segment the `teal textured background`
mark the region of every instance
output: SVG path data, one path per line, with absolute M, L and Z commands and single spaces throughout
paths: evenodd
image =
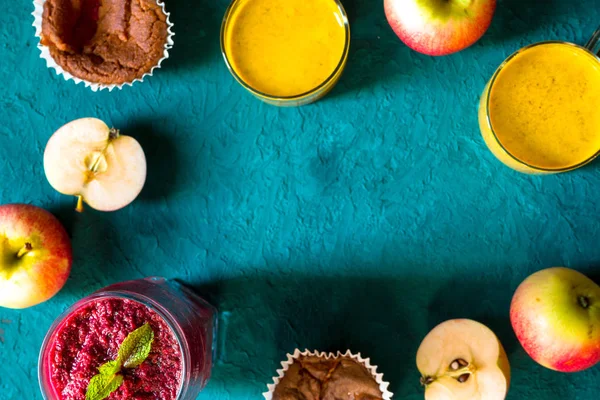
M 508 318 L 511 295 L 522 279 L 537 269 L 564 264 L 600 279 L 599 163 L 565 175 L 542 177 L 520 175 L 501 165 L 486 148 L 478 131 L 476 111 L 480 91 L 502 60 L 523 45 L 546 39 L 562 39 L 583 44 L 600 22 L 600 0 L 499 0 L 497 15 L 488 34 L 472 48 L 450 57 L 433 58 L 412 52 L 398 40 L 386 23 L 381 0 L 343 0 L 351 19 L 352 43 L 347 69 L 335 91 L 316 104 L 296 109 L 279 109 L 262 103 L 245 92 L 230 76 L 220 55 L 218 33 L 227 0 L 166 0 L 176 31 L 175 46 L 163 69 L 142 84 L 116 92 L 95 93 L 56 76 L 39 57 L 30 14 L 33 8 L 28 1 L 5 1 L 0 16 L 0 203 L 27 202 L 47 208 L 60 218 L 73 238 L 74 269 L 65 289 L 47 303 L 22 311 L 0 309 L 0 399 L 40 399 L 36 375 L 38 350 L 47 329 L 57 315 L 76 300 L 108 284 L 153 275 L 180 279 L 204 294 L 221 309 L 220 354 L 210 383 L 198 399 L 227 400 L 258 399 L 286 353 L 297 347 L 333 351 L 350 349 L 372 358 L 399 399 L 422 399 L 414 358 L 421 339 L 436 324 L 448 318 L 468 317 L 480 320 L 495 330 L 505 345 L 512 365 L 513 382 L 508 399 L 598 399 L 600 367 L 569 376 L 543 369 L 526 356 L 513 335 Z M 49 136 L 67 121 L 94 115 L 140 140 L 149 161 L 148 183 L 136 203 L 120 211 L 106 215 L 90 210 L 79 216 L 73 210 L 74 200 L 54 192 L 44 177 L 42 155 Z

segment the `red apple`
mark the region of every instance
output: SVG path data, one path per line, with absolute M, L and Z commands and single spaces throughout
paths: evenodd
M 469 47 L 480 39 L 490 26 L 496 7 L 497 0 L 384 0 L 385 12 L 389 23 L 393 30 L 405 44 L 414 50 L 428 55 L 439 56 L 454 53 Z
M 60 222 L 50 213 L 38 207 L 21 204 L 0 205 L 0 307 L 20 309 L 30 307 L 50 299 L 63 287 L 70 273 L 72 262 L 72 251 L 69 237 Z
M 574 270 L 563 268 L 549 268 L 535 273 L 526 279 L 518 288 L 513 298 L 510 311 L 510 317 L 513 328 L 524 349 L 536 362 L 550 369 L 563 372 L 575 372 L 585 370 L 600 362 L 600 287 L 586 276 Z

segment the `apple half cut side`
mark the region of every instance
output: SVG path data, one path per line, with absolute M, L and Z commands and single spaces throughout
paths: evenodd
M 145 155 L 141 146 L 134 138 L 122 135 L 118 130 L 109 128 L 103 121 L 93 118 L 83 118 L 68 123 L 55 132 L 48 142 L 44 154 L 44 168 L 48 181 L 54 189 L 63 194 L 76 196 L 78 200 L 77 211 L 83 211 L 83 202 L 100 211 L 113 211 L 124 207 L 132 202 L 140 193 L 145 183 L 147 169 Z
M 510 368 L 508 359 L 503 347 L 494 333 L 484 325 L 476 321 L 465 319 L 457 319 L 444 322 L 437 326 L 424 338 L 417 352 L 417 367 L 422 375 L 421 383 L 425 388 L 425 400 L 504 400 L 507 394 L 510 382 Z

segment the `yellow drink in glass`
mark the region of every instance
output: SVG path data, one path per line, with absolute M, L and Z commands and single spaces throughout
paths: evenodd
M 347 16 L 339 0 L 234 0 L 225 15 L 221 33 L 221 47 L 227 65 L 234 76 L 243 86 L 260 99 L 272 104 L 282 106 L 295 106 L 309 103 L 317 100 L 326 94 L 337 82 L 344 68 L 348 54 L 350 37 Z
M 496 157 L 506 165 L 520 172 L 546 174 L 572 170 L 591 162 L 600 153 L 600 58 L 586 48 L 563 42 L 542 42 L 522 49 L 508 58 L 496 72 L 486 87 L 480 101 L 479 114 L 480 129 L 487 145 Z

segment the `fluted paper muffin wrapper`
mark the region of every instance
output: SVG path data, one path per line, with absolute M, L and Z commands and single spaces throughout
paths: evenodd
M 272 400 L 274 391 L 276 387 L 284 376 L 286 372 L 293 363 L 302 356 L 314 356 L 328 360 L 346 357 L 354 360 L 362 365 L 370 372 L 377 383 L 382 394 L 382 399 L 387 400 L 391 400 L 393 395 L 388 389 L 390 383 L 383 381 L 383 373 L 377 373 L 377 366 L 371 364 L 369 358 L 363 358 L 360 353 L 354 355 L 349 349 L 344 353 L 338 351 L 337 353 L 331 353 L 312 351 L 307 350 L 301 351 L 297 348 L 293 354 L 287 354 L 287 359 L 281 363 L 282 368 L 277 370 L 277 376 L 273 378 L 273 384 L 267 384 L 268 391 L 262 394 L 266 400 Z
M 125 86 L 131 86 L 136 82 L 142 82 L 147 77 L 152 76 L 155 70 L 161 68 L 161 64 L 169 57 L 169 50 L 174 46 L 173 36 L 175 35 L 173 30 L 174 24 L 170 22 L 170 14 L 166 11 L 164 1 L 156 0 L 157 4 L 161 7 L 166 17 L 167 29 L 167 38 L 164 47 L 163 57 L 159 60 L 157 64 L 141 77 L 137 78 L 132 81 L 119 84 L 106 84 L 90 82 L 76 77 L 66 71 L 59 65 L 55 61 L 51 55 L 49 48 L 41 44 L 42 28 L 42 20 L 45 0 L 34 0 L 34 10 L 32 14 L 34 18 L 33 26 L 35 29 L 35 35 L 40 41 L 37 46 L 41 52 L 41 58 L 45 60 L 48 68 L 54 69 L 59 76 L 62 75 L 66 81 L 72 80 L 77 84 L 84 82 L 85 87 L 89 87 L 93 92 L 106 89 L 111 92 L 114 89 L 121 89 Z

